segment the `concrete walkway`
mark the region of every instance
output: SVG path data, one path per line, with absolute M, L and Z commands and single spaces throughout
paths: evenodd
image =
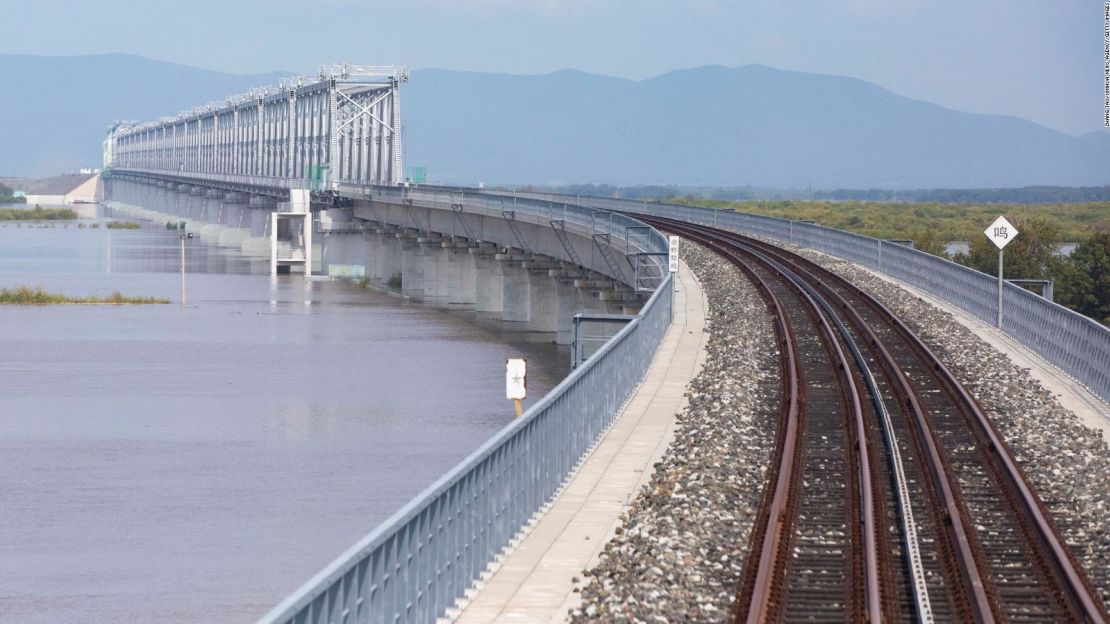
M 685 387 L 703 366 L 708 336 L 704 331 L 707 308 L 705 296 L 689 268 L 683 263 L 678 274 L 679 289 L 675 294 L 674 321 L 641 385 L 610 429 L 550 506 L 526 531 L 509 553 L 493 565 L 469 599 L 450 614 L 459 623 L 471 624 L 497 622 L 562 622 L 578 602 L 572 579 L 595 564 L 604 545 L 615 532 L 621 514 L 650 479 L 653 467 L 672 440 L 676 415 L 685 406 Z
M 955 320 L 1010 359 L 1017 366 L 1028 370 L 1029 374 L 1053 394 L 1062 406 L 1075 414 L 1084 425 L 1102 431 L 1104 437 L 1110 440 L 1110 406 L 1049 362 L 996 327 L 929 293 L 895 280 L 883 274 L 867 269 L 872 275 L 901 287 L 914 295 L 951 314 Z

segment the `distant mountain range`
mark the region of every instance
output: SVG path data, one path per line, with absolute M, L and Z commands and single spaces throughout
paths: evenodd
M 0 176 L 27 176 L 42 177 L 86 167 L 101 167 L 102 140 L 107 127 L 112 121 L 127 119 L 146 121 L 174 115 L 180 111 L 278 80 L 283 74 L 233 75 L 152 60 L 132 55 L 110 54 L 78 57 L 52 57 L 0 54 Z
M 1110 135 L 1101 132 L 1074 137 L 1016 117 L 964 113 L 900 96 L 861 80 L 750 65 L 736 68 L 713 66 L 675 71 L 648 80 L 634 81 L 567 70 L 534 77 L 427 69 L 414 71 L 401 93 L 407 165 L 427 166 L 429 180 L 447 183 L 533 184 L 604 183 L 621 185 L 662 184 L 788 188 L 965 188 L 1043 185 L 1087 186 L 1110 184 Z M 282 73 L 238 76 L 123 55 L 48 57 L 0 55 L 0 175 L 43 175 L 98 163 L 104 127 L 117 118 L 152 119 L 280 79 Z

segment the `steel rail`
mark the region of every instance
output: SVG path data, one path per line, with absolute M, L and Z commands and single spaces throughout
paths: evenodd
M 977 622 L 994 621 L 993 601 L 982 578 L 974 547 L 976 541 L 973 531 L 951 482 L 937 443 L 930 433 L 925 414 L 908 380 L 892 356 L 873 331 L 853 309 L 832 292 L 845 313 L 879 355 L 880 362 L 895 384 L 902 399 L 913 413 L 912 422 L 918 433 L 929 474 L 932 479 L 939 504 L 946 514 L 941 526 L 946 526 L 949 541 L 959 563 L 960 581 L 965 593 L 964 600 L 969 606 L 968 617 Z M 739 235 L 694 225 L 695 232 L 713 232 L 704 234 L 737 245 L 744 245 Z M 648 221 L 661 228 L 679 227 L 689 231 L 683 222 L 645 217 Z
M 985 441 L 989 457 L 1023 520 L 1023 527 L 1036 548 L 1036 554 L 1050 569 L 1055 591 L 1077 621 L 1104 622 L 1107 618 L 1105 608 L 1094 593 L 1081 570 L 1059 535 L 1039 498 L 1029 485 L 1022 470 L 1016 463 L 1001 437 L 975 400 L 936 355 L 887 307 L 847 280 L 814 262 L 770 244 L 727 231 L 728 236 L 769 252 L 822 282 L 812 274 L 817 273 L 851 292 L 883 317 L 920 357 L 928 362 L 936 377 L 950 387 L 952 394 L 970 416 L 968 423 L 978 437 Z M 905 393 L 907 388 L 902 386 L 903 396 L 916 413 L 921 409 L 914 392 Z M 845 313 L 859 323 L 863 320 L 842 297 L 837 296 Z M 871 332 L 874 345 L 881 351 L 886 351 L 877 337 Z M 975 599 L 976 610 L 981 611 L 981 599 Z M 922 437 L 927 444 L 934 438 L 929 435 Z
M 905 472 L 904 462 L 901 456 L 890 413 L 887 409 L 875 378 L 862 352 L 844 322 L 840 319 L 832 305 L 809 283 L 788 269 L 783 269 L 818 302 L 835 325 L 850 352 L 870 395 L 873 408 L 880 423 L 885 444 L 891 456 L 892 475 L 890 479 L 895 490 L 894 496 L 899 503 L 897 511 L 901 522 L 903 542 L 907 554 L 906 568 L 912 580 L 914 606 L 921 624 L 931 624 L 934 619 L 920 552 L 920 545 L 915 518 L 909 500 L 910 495 Z M 857 422 L 857 440 L 868 440 L 868 429 L 864 422 Z M 775 261 L 760 253 L 751 252 L 769 263 Z M 889 597 L 887 601 L 893 604 L 893 597 Z
M 850 372 L 851 368 L 827 312 L 793 275 L 773 263 L 763 263 L 766 268 L 793 289 L 813 322 L 820 328 L 828 352 L 833 360 L 850 403 L 849 445 L 857 467 L 856 486 L 861 506 L 859 534 L 863 542 L 863 551 L 859 565 L 863 579 L 863 617 L 872 622 L 882 621 L 882 598 L 877 539 L 875 502 L 870 479 L 872 473 L 868 447 L 861 442 L 866 436 L 859 390 Z M 795 477 L 802 469 L 786 462 L 800 463 L 803 450 L 800 444 L 802 424 L 792 430 L 796 435 L 781 441 L 779 465 L 770 504 L 766 509 L 767 516 L 777 521 L 764 524 L 764 533 L 753 532 L 753 556 L 755 540 L 760 543 L 759 565 L 754 568 L 754 579 L 744 583 L 751 585 L 748 604 L 737 603 L 737 619 L 745 618 L 747 622 L 761 622 L 776 618 L 776 611 L 785 613 L 782 585 L 785 581 L 792 557 L 789 549 L 783 547 L 792 541 L 786 531 L 795 524 L 793 504 L 798 499 L 798 486 Z M 764 280 L 749 266 L 748 262 L 727 245 L 704 237 L 701 241 L 735 264 L 751 278 L 775 310 L 776 326 L 788 319 L 781 305 Z M 794 377 L 788 384 L 796 384 L 800 377 Z M 787 324 L 787 333 L 793 336 L 793 329 Z
M 886 318 L 903 339 L 907 341 L 921 357 L 929 362 L 936 376 L 948 385 L 971 418 L 969 423 L 986 443 L 989 458 L 993 461 L 1011 496 L 1017 501 L 1019 509 L 1038 547 L 1038 554 L 1050 567 L 1055 578 L 1057 590 L 1078 621 L 1103 622 L 1108 618 L 1104 606 L 1091 588 L 1084 574 L 1065 544 L 1037 494 L 1029 484 L 1024 472 L 1014 459 L 1011 451 L 979 404 L 933 351 L 886 306 L 841 276 L 801 256 L 760 241 L 754 241 L 759 245 L 791 259 L 794 263 L 811 267 L 852 292 Z

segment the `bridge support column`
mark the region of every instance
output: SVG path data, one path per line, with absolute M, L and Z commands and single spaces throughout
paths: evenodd
M 401 290 L 402 294 L 415 300 L 422 300 L 424 292 L 423 280 L 424 280 L 423 262 L 421 256 L 421 246 L 412 238 L 399 239 L 401 252 Z
M 272 199 L 261 196 L 252 196 L 248 201 L 248 216 L 244 218 L 244 225 L 249 221 L 250 236 L 241 243 L 241 250 L 244 255 L 255 257 L 269 257 L 271 253 L 270 233 L 271 215 L 275 209 L 275 205 Z
M 393 250 L 390 245 L 390 241 L 396 241 L 391 235 L 372 233 L 366 235 L 366 244 L 370 249 L 370 259 L 366 264 L 366 279 L 382 285 L 393 277 Z
M 176 193 L 169 184 L 164 184 L 159 190 L 157 197 L 156 204 L 150 214 L 146 216 L 161 226 L 163 226 L 176 218 L 173 213 L 176 202 Z
M 383 267 L 383 272 L 386 267 L 390 269 L 384 278 L 386 282 L 393 281 L 393 278 L 397 278 L 397 283 L 400 284 L 403 277 L 403 248 L 402 241 L 394 235 L 387 247 L 388 257 L 384 259 L 389 263 Z
M 528 323 L 531 319 L 531 309 L 532 299 L 530 273 L 517 262 L 502 260 L 500 264 L 502 276 L 502 320 L 512 322 L 521 322 Z
M 183 216 L 189 200 L 189 195 L 181 190 L 179 185 L 173 185 L 172 183 L 167 191 L 167 204 L 165 212 L 167 217 L 171 217 L 166 221 L 171 221 L 180 222 L 184 220 Z
M 556 342 L 563 345 L 571 344 L 573 336 L 573 319 L 574 315 L 585 310 L 580 305 L 580 289 L 575 288 L 572 282 L 567 280 L 556 280 L 557 319 Z
M 450 304 L 472 309 L 476 303 L 476 277 L 477 272 L 475 257 L 468 253 L 469 249 L 459 248 L 453 248 L 447 251 L 450 255 L 449 300 Z
M 554 333 L 558 331 L 558 296 L 555 278 L 548 277 L 547 270 L 541 271 L 529 271 L 530 303 L 529 325 L 528 329 L 532 331 Z
M 200 227 L 204 224 L 201 220 L 204 213 L 204 205 L 205 199 L 203 195 L 203 190 L 198 187 L 189 187 L 187 199 L 184 205 L 183 219 L 186 231 L 196 234 L 199 233 Z
M 449 300 L 450 259 L 448 250 L 443 248 L 439 241 L 421 245 L 421 255 L 423 262 L 423 302 L 433 305 L 446 305 Z
M 206 199 L 206 224 L 202 225 L 200 229 L 200 236 L 203 241 L 214 244 L 218 242 L 220 234 L 227 229 L 226 223 L 225 200 L 224 202 L 225 193 L 217 191 L 208 191 Z
M 220 233 L 217 242 L 220 247 L 241 248 L 243 241 L 250 237 L 250 209 L 246 202 L 248 198 L 238 193 L 230 193 L 225 196 L 223 207 L 225 212 L 224 221 L 227 227 L 224 231 Z
M 356 233 L 346 232 L 327 232 L 319 237 L 321 248 L 321 274 L 352 278 L 356 279 L 364 275 L 368 280 L 370 276 L 370 265 L 372 253 L 369 242 Z
M 484 315 L 501 316 L 503 308 L 503 278 L 501 262 L 494 260 L 492 255 L 476 253 L 472 255 L 475 265 L 475 311 Z M 480 252 L 484 250 L 475 249 L 471 252 Z

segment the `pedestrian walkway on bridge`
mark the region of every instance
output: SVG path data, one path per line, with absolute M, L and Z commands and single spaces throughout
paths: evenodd
M 653 467 L 672 440 L 677 415 L 686 404 L 685 389 L 704 364 L 708 335 L 705 331 L 708 308 L 704 293 L 689 267 L 683 263 L 677 275 L 673 321 L 642 383 L 608 431 L 542 515 L 530 525 L 483 578 L 458 609 L 448 612 L 463 624 L 498 622 L 562 622 L 577 603 L 573 579 L 595 565 L 603 548 L 619 525 L 621 513 L 628 508 L 651 476 Z

